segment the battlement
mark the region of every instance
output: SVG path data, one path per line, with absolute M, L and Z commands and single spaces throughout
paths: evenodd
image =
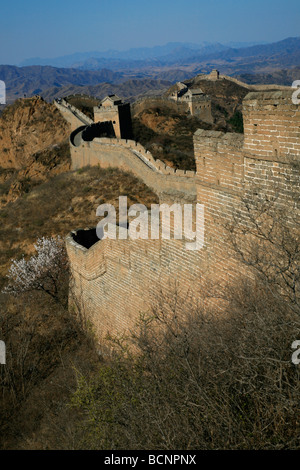
M 71 125 L 72 130 L 74 130 L 80 126 L 84 125 L 85 126 L 89 125 L 93 123 L 93 120 L 91 119 L 83 113 L 77 108 L 72 105 L 65 100 L 63 99 L 58 99 L 54 100 L 54 102 L 55 107 L 56 106 L 63 116 Z
M 70 140 L 72 167 L 75 170 L 88 165 L 99 165 L 104 168 L 114 167 L 131 172 L 141 179 L 162 198 L 178 200 L 183 199 L 187 201 L 195 201 L 196 195 L 196 184 L 195 180 L 196 174 L 194 171 L 188 171 L 171 168 L 161 161 L 157 159 L 139 143 L 129 139 L 104 138 L 95 138 L 91 141 L 83 141 L 81 138 L 83 128 L 79 128 L 76 136 L 76 131 L 71 134 Z
M 133 140 L 127 139 L 108 138 L 104 137 L 99 138 L 95 137 L 91 142 L 85 142 L 82 138 L 82 132 L 85 127 L 81 127 L 71 133 L 70 138 L 70 143 L 72 147 L 86 147 L 90 148 L 93 147 L 97 148 L 101 151 L 100 145 L 110 145 L 116 147 L 122 147 L 127 149 L 131 149 L 136 156 L 144 161 L 146 165 L 154 171 L 167 175 L 183 176 L 189 178 L 195 178 L 196 174 L 196 171 L 187 170 L 173 169 L 160 160 L 154 158 L 151 152 L 145 149 L 140 143 Z M 74 169 L 78 169 L 78 166 L 73 162 Z
M 100 138 L 96 138 L 92 141 L 97 144 L 108 144 L 122 147 L 133 150 L 136 156 L 140 158 L 154 171 L 156 171 L 165 175 L 172 175 L 183 176 L 189 178 L 195 178 L 197 172 L 186 170 L 174 169 L 166 165 L 165 163 L 158 159 L 155 159 L 150 151 L 146 150 L 144 146 L 134 140 L 120 139 Z

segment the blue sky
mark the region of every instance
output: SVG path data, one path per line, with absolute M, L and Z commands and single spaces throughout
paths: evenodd
M 300 0 L 294 0 L 170 0 L 80 0 L 56 0 L 41 2 L 41 0 L 12 0 L 6 3 L 2 0 L 0 6 L 1 25 L 0 30 L 0 64 L 16 64 L 24 59 L 37 56 L 45 58 L 93 50 L 124 49 L 136 47 L 160 45 L 173 41 L 198 43 L 202 41 L 217 42 L 242 41 L 276 41 L 292 36 L 300 36 Z

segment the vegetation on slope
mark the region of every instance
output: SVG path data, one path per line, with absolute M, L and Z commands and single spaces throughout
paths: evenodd
M 30 156 L 38 152 L 42 151 L 55 144 L 59 145 L 63 143 L 68 139 L 70 132 L 70 126 L 63 118 L 54 105 L 47 103 L 38 97 L 16 100 L 14 104 L 5 108 L 0 118 L 0 166 L 4 168 L 14 168 L 18 169 L 27 164 Z
M 73 229 L 97 225 L 96 208 L 103 203 L 117 203 L 119 195 L 128 195 L 128 203 L 145 203 L 146 205 L 157 202 L 157 196 L 139 180 L 128 173 L 123 172 L 117 169 L 109 169 L 105 170 L 98 167 L 90 167 L 76 171 L 64 173 L 53 177 L 25 193 L 16 200 L 7 204 L 0 212 L 2 222 L 0 230 L 1 249 L 0 268 L 3 275 L 10 258 L 19 256 L 23 253 L 30 253 L 32 244 L 38 237 L 54 235 L 66 236 L 69 231 Z
M 40 292 L 36 291 L 13 298 L 0 293 L 1 312 L 0 317 L 0 337 L 6 340 L 7 352 L 7 367 L 1 369 L 0 382 L 1 393 L 0 436 L 0 448 L 71 448 L 66 426 L 71 428 L 77 413 L 70 412 L 68 406 L 70 394 L 76 387 L 76 378 L 75 369 L 91 372 L 99 360 L 96 350 L 96 343 L 91 330 L 83 331 L 82 324 L 65 309 Z M 0 262 L 1 288 L 6 284 L 6 275 L 12 259 L 19 259 L 24 255 L 29 256 L 33 251 L 33 245 L 37 238 L 59 235 L 63 237 L 73 229 L 94 226 L 98 223 L 95 210 L 102 202 L 117 204 L 119 195 L 128 195 L 128 203 L 142 203 L 147 205 L 158 202 L 157 197 L 141 182 L 130 174 L 114 169 L 103 170 L 96 166 L 58 175 L 30 189 L 16 200 L 7 204 L 0 212 L 1 226 L 0 232 L 1 248 Z M 60 284 L 60 298 L 68 299 L 68 282 L 65 278 Z M 64 428 L 65 438 L 60 434 Z

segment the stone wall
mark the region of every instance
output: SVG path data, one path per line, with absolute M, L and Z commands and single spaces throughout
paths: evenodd
M 299 191 L 299 169 L 294 164 L 296 159 L 299 163 L 300 149 L 300 108 L 292 104 L 290 91 L 279 91 L 281 92 L 250 93 L 246 96 L 243 105 L 245 132 L 244 136 L 239 134 L 227 134 L 216 132 L 199 130 L 195 134 L 194 139 L 195 155 L 197 170 L 197 201 L 205 205 L 205 233 L 207 248 L 205 263 L 208 271 L 214 272 L 214 278 L 220 283 L 225 282 L 238 276 L 243 268 L 237 263 L 225 226 L 233 222 L 233 216 L 237 213 L 243 217 L 241 221 L 247 231 L 248 225 L 247 213 L 243 214 L 245 207 L 241 202 L 241 198 L 251 204 L 253 196 L 252 190 L 258 191 L 270 199 L 276 197 L 277 204 L 281 204 L 289 210 L 291 191 L 295 191 L 295 186 L 290 188 L 289 181 L 298 181 L 297 191 Z
M 241 81 L 233 77 L 222 74 L 217 75 L 217 71 L 213 71 L 209 74 L 197 74 L 197 78 L 204 80 L 214 81 L 225 80 L 230 81 L 238 85 L 248 89 L 250 91 L 262 91 L 281 90 L 286 91 L 290 89 L 289 86 L 274 84 L 249 84 Z
M 269 198 L 276 196 L 277 203 L 291 213 L 290 196 L 292 191 L 300 191 L 299 182 L 300 134 L 300 108 L 292 104 L 290 92 L 248 94 L 244 102 L 245 135 L 199 130 L 195 133 L 194 143 L 197 168 L 196 181 L 198 202 L 204 204 L 205 226 L 205 245 L 200 251 L 187 251 L 181 240 L 100 240 L 88 250 L 75 242 L 73 236 L 68 236 L 67 247 L 74 276 L 76 297 L 82 301 L 100 336 L 107 333 L 118 334 L 133 328 L 140 312 L 145 312 L 151 300 L 151 291 L 155 296 L 161 287 L 168 290 L 176 279 L 183 290 L 195 292 L 199 299 L 202 282 L 219 287 L 236 280 L 243 274 L 251 276 L 251 272 L 245 269 L 237 260 L 228 236 L 226 224 L 233 224 L 233 216 L 238 212 L 247 232 L 248 217 L 241 201 L 242 197 L 252 203 L 252 186 L 258 187 Z M 127 163 L 134 160 L 132 148 L 126 148 L 130 143 L 124 142 L 123 150 L 120 145 L 114 157 L 115 161 L 125 161 L 124 155 L 128 153 Z M 158 192 L 163 189 L 163 176 L 170 182 L 175 175 L 166 175 L 158 170 L 152 171 L 159 186 Z M 97 161 L 97 150 L 94 156 L 86 146 L 86 163 L 93 157 Z M 102 145 L 107 145 L 107 153 L 100 150 L 107 160 L 111 150 L 108 143 Z M 220 299 L 212 298 L 213 306 L 220 306 Z M 134 167 L 137 174 L 146 164 Z M 289 183 L 291 177 L 295 185 L 292 189 Z M 299 207 L 293 207 L 293 211 L 299 211 Z
M 165 107 L 175 112 L 183 114 L 189 114 L 189 108 L 187 103 L 177 102 L 171 99 L 163 98 L 160 96 L 154 96 L 147 98 L 143 98 L 134 102 L 131 106 L 133 115 L 137 114 L 146 109 L 150 107 Z
M 72 168 L 75 169 L 90 165 L 98 165 L 103 168 L 114 167 L 131 172 L 141 179 L 162 198 L 168 194 L 173 200 L 184 199 L 187 201 L 195 201 L 196 197 L 195 172 L 191 171 L 175 170 L 167 166 L 158 159 L 155 160 L 151 153 L 144 148 L 141 144 L 131 140 L 103 138 L 96 138 L 91 142 L 81 142 L 78 146 L 71 144 L 71 150 Z M 72 136 L 73 141 L 74 143 L 74 136 Z
M 188 290 L 191 285 L 195 286 L 199 279 L 199 252 L 186 250 L 182 240 L 100 240 L 88 250 L 76 243 L 70 233 L 67 241 L 67 248 L 75 283 L 74 288 L 77 296 L 96 329 L 97 335 L 102 337 L 109 333 L 114 335 L 123 333 L 134 327 L 139 315 L 147 311 L 152 298 L 157 296 L 159 289 L 170 290 L 177 279 L 181 284 L 181 288 Z
M 65 100 L 61 99 L 59 103 L 58 100 L 54 100 L 54 104 L 58 109 L 61 113 L 64 118 L 68 122 L 71 124 L 71 130 L 73 131 L 79 127 L 83 125 L 89 125 L 93 123 L 94 122 L 78 109 L 65 101 Z

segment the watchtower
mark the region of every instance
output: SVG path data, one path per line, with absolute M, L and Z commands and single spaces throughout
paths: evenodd
M 108 95 L 102 100 L 98 106 L 94 107 L 94 119 L 95 123 L 100 122 L 112 122 L 116 138 L 128 139 L 132 139 L 132 127 L 130 107 L 130 103 L 123 103 L 121 98 L 116 95 Z
M 213 69 L 215 70 L 212 70 L 209 76 L 210 79 L 214 81 L 220 80 L 219 79 L 219 71 L 217 69 Z

